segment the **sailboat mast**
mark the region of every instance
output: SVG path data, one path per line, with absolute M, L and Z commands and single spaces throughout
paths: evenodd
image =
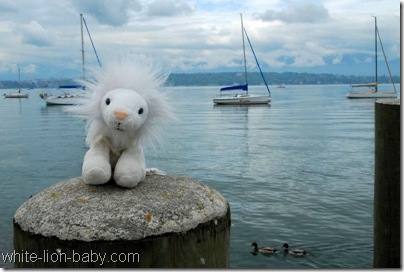
M 378 65 L 377 56 L 377 18 L 376 16 L 372 16 L 375 18 L 375 90 L 377 93 L 378 87 L 378 70 L 377 63 Z
M 242 38 L 243 46 L 243 56 L 244 62 L 245 78 L 245 83 L 248 84 L 247 72 L 246 61 L 245 46 L 244 31 L 243 22 L 242 13 L 240 13 L 241 21 Z M 248 86 L 247 88 L 247 93 L 248 91 Z
M 80 14 L 81 31 L 81 43 L 82 59 L 82 66 L 83 80 L 85 80 L 85 62 L 84 47 L 83 30 L 83 16 L 84 15 Z
M 17 66 L 18 64 L 18 79 L 19 93 L 21 90 L 20 75 L 20 67 L 18 62 Z

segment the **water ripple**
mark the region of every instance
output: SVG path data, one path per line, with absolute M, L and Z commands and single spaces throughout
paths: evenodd
M 367 101 L 352 101 L 345 98 L 348 86 L 320 86 L 288 86 L 284 89 L 273 89 L 273 105 L 261 107 L 214 107 L 211 101 L 218 89 L 213 87 L 171 88 L 170 99 L 180 121 L 161 125 L 165 135 L 165 144 L 156 150 L 145 149 L 147 167 L 156 167 L 172 175 L 187 176 L 198 179 L 219 190 L 230 202 L 232 217 L 231 244 L 231 268 L 372 268 L 373 251 L 374 103 Z M 64 111 L 63 107 L 47 107 L 34 94 L 27 100 L 0 100 L 0 110 L 3 122 L 0 137 L 0 169 L 2 180 L 0 204 L 5 211 L 0 223 L 0 248 L 3 252 L 12 250 L 12 217 L 17 207 L 30 196 L 58 181 L 80 175 L 82 158 L 86 149 L 84 142 L 84 123 Z M 253 241 L 280 249 L 284 241 L 294 247 L 303 248 L 309 252 L 309 256 L 295 257 L 281 253 L 270 257 L 252 254 L 250 245 Z

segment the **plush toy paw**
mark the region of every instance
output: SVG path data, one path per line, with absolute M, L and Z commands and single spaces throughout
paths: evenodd
M 94 168 L 87 170 L 82 173 L 84 180 L 85 183 L 91 185 L 98 185 L 107 183 L 110 179 L 111 175 L 111 170 L 109 169 Z
M 97 185 L 106 183 L 110 180 L 111 176 L 111 167 L 108 158 L 103 157 L 99 155 L 94 155 L 95 151 L 91 150 L 86 153 L 84 159 L 82 171 L 82 175 L 86 184 Z
M 132 188 L 136 186 L 137 184 L 145 179 L 146 173 L 145 160 L 143 150 L 140 145 L 127 150 L 122 153 L 115 167 L 114 172 L 114 179 L 117 184 L 123 187 Z
M 133 188 L 134 187 L 140 182 L 144 180 L 146 175 L 146 170 L 142 171 L 143 170 L 135 171 L 130 171 L 126 170 L 125 173 L 120 172 L 115 170 L 114 173 L 114 179 L 116 183 L 117 184 L 123 187 L 129 188 Z

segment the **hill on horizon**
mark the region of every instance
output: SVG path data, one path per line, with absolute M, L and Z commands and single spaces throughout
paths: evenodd
M 375 81 L 374 76 L 352 76 L 330 74 L 326 73 L 322 74 L 308 73 L 286 72 L 280 73 L 276 72 L 263 73 L 266 80 L 269 85 L 303 85 L 326 84 L 350 84 L 371 83 Z M 245 84 L 244 72 L 212 72 L 210 73 L 173 73 L 169 75 L 167 80 L 166 85 L 171 86 L 223 86 L 239 84 Z M 21 81 L 21 88 L 57 88 L 61 85 L 75 84 L 75 79 L 68 79 L 51 79 L 47 80 L 39 79 Z M 263 81 L 259 72 L 250 72 L 247 74 L 249 85 L 262 85 Z M 0 81 L 0 88 L 5 89 L 18 88 L 18 81 L 12 80 L 7 81 Z M 378 84 L 391 83 L 390 77 L 385 75 L 378 76 Z M 394 83 L 400 83 L 400 76 L 393 76 Z

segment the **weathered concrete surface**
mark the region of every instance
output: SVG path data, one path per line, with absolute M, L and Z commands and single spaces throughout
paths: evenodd
M 132 241 L 163 234 L 185 232 L 201 224 L 227 215 L 230 205 L 220 193 L 198 181 L 182 177 L 152 174 L 147 176 L 145 181 L 132 189 L 123 188 L 112 183 L 99 186 L 87 186 L 80 177 L 58 183 L 48 188 L 31 198 L 20 207 L 15 214 L 14 221 L 23 231 L 48 237 L 56 237 L 61 240 L 102 241 L 128 240 Z
M 400 169 L 401 165 L 400 152 L 400 143 L 401 139 L 400 130 L 400 99 L 377 100 L 375 104 L 375 175 L 374 198 L 374 268 L 401 268 L 401 249 L 400 245 L 401 237 L 401 206 Z

